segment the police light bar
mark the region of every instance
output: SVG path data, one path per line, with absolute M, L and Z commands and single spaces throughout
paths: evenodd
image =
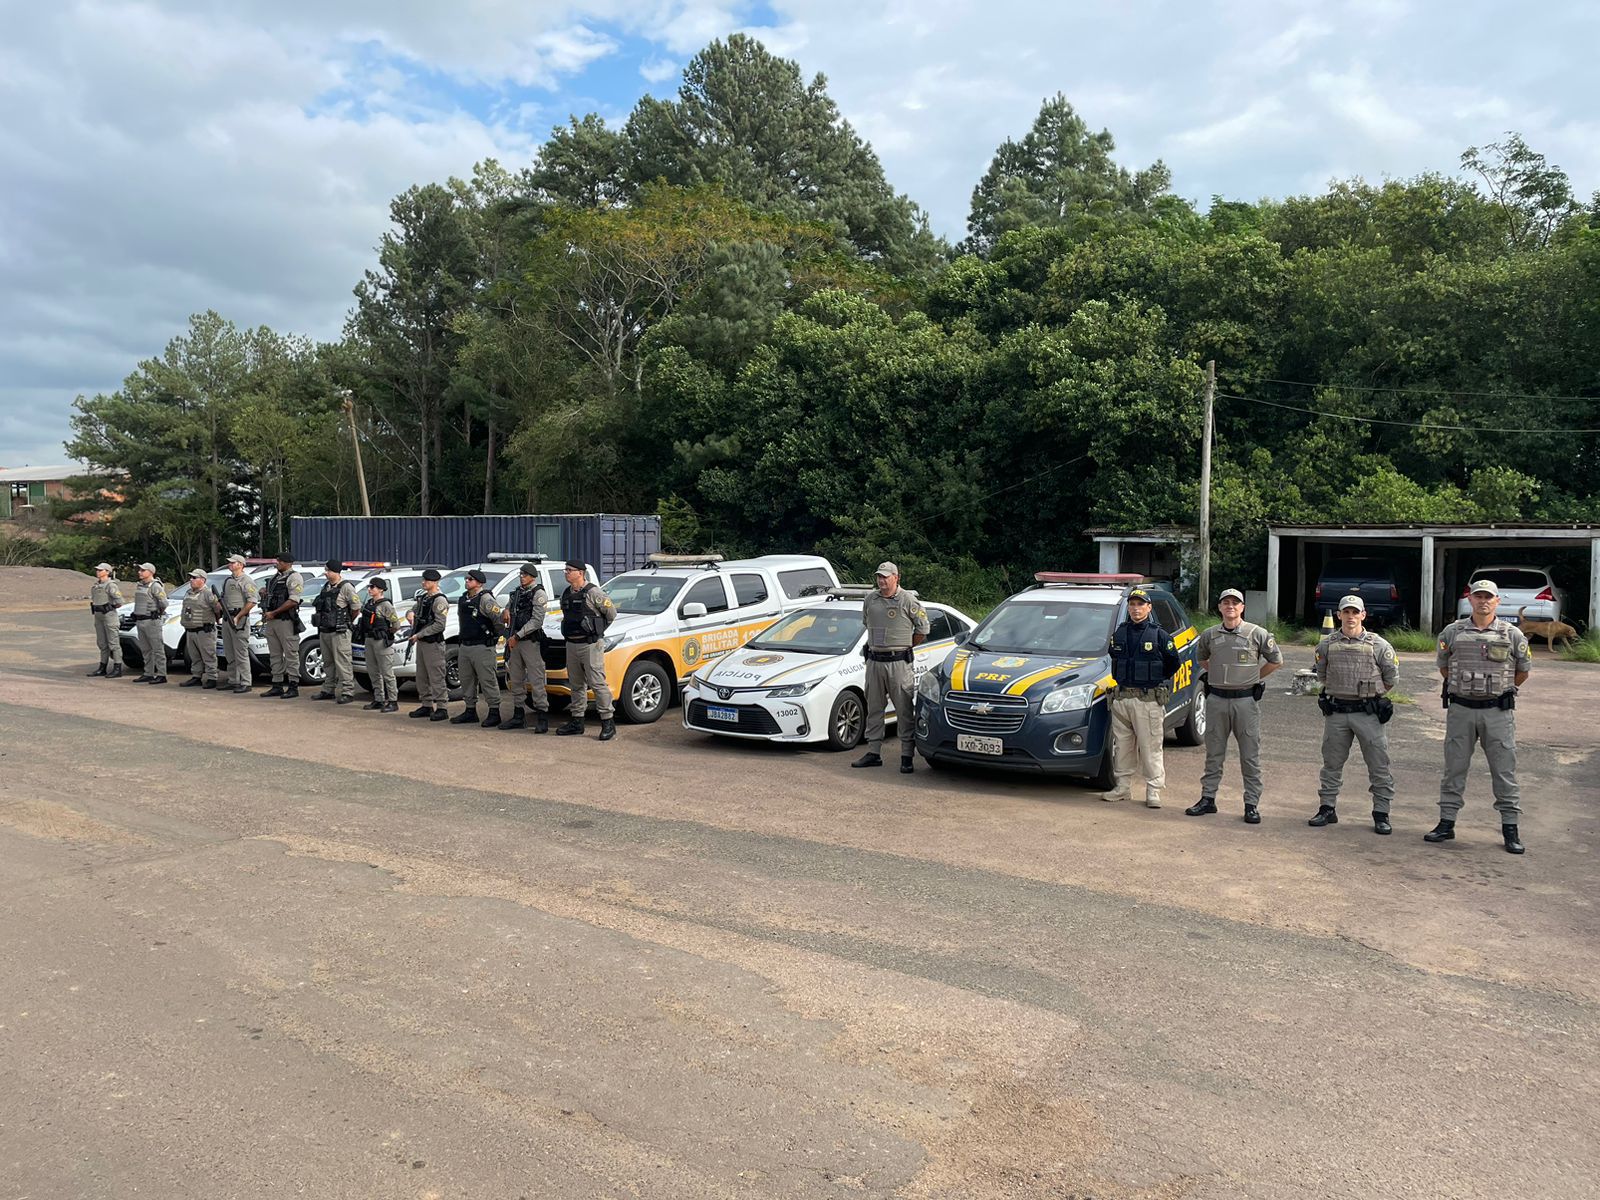
M 853 584 L 841 584 L 841 585 L 823 588 L 818 584 L 818 591 L 824 591 L 830 599 L 860 600 L 877 593 L 875 585 Z
M 513 561 L 517 562 L 530 561 L 544 561 L 548 556 L 536 553 L 494 552 L 488 554 L 484 561 L 491 562 L 502 562 Z
M 723 561 L 723 556 L 717 553 L 678 555 L 657 552 L 648 555 L 647 560 L 652 566 L 660 567 L 667 566 L 715 566 Z
M 1125 585 L 1152 582 L 1149 576 L 1133 573 L 1081 573 L 1043 571 L 1034 573 L 1036 582 L 1093 585 Z

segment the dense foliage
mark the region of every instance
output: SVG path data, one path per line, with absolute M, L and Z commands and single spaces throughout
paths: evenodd
M 322 347 L 204 315 L 114 394 L 79 400 L 74 455 L 127 473 L 127 498 L 108 528 L 111 547 L 184 566 L 239 545 L 277 549 L 287 513 L 360 511 L 341 390 L 353 394 L 374 512 L 659 511 L 674 548 L 823 549 L 856 574 L 892 555 L 927 589 L 963 598 L 997 593 L 1038 567 L 1090 565 L 1085 529 L 1195 522 L 1203 363 L 1218 363 L 1215 576 L 1258 583 L 1267 520 L 1600 519 L 1598 437 L 1575 431 L 1600 427 L 1600 219 L 1574 202 L 1568 179 L 1515 136 L 1463 154 L 1463 178 L 1334 182 L 1324 194 L 1248 204 L 1216 199 L 1204 213 L 1171 194 L 1162 163 L 1131 173 L 1059 95 L 1020 141 L 1006 141 L 974 190 L 968 238 L 960 253 L 937 242 L 815 79 L 743 36 L 712 44 L 688 66 L 676 99 L 644 98 L 620 130 L 592 115 L 555 130 L 536 161 L 516 172 L 486 161 L 470 179 L 418 185 L 394 200 L 374 266 L 359 283 L 343 341 Z

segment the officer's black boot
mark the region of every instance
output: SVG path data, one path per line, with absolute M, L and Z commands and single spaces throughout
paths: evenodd
M 511 719 L 502 723 L 500 728 L 504 731 L 519 730 L 526 727 L 526 713 L 523 707 L 518 706 L 513 709 Z
M 1322 827 L 1328 825 L 1334 825 L 1338 823 L 1336 810 L 1333 806 L 1321 805 L 1314 816 L 1307 821 L 1308 825 L 1312 827 Z
M 1519 839 L 1519 829 L 1517 824 L 1502 824 L 1502 831 L 1505 850 L 1509 853 L 1519 855 L 1525 853 L 1525 848 Z
M 200 677 L 192 676 L 178 686 L 183 687 L 199 687 L 203 685 L 203 681 Z
M 1375 833 L 1382 835 L 1388 835 L 1392 833 L 1392 826 L 1390 822 L 1388 813 L 1374 810 L 1372 815 Z
M 286 686 L 282 696 L 283 699 L 293 699 L 298 698 L 300 691 L 297 683 L 289 683 Z
M 1441 818 L 1435 828 L 1424 836 L 1424 840 L 1431 843 L 1439 843 L 1455 839 L 1454 820 Z
M 393 713 L 398 712 L 398 702 L 393 700 L 382 702 L 380 710 L 385 713 Z
M 1192 816 L 1215 814 L 1218 810 L 1213 798 L 1203 796 L 1197 803 L 1185 809 L 1185 814 Z
M 535 712 L 535 721 L 534 732 L 537 734 L 546 734 L 549 728 L 548 719 L 548 713 L 542 709 Z
M 490 707 L 487 715 L 481 723 L 481 727 L 486 728 L 493 728 L 501 726 L 502 720 L 500 712 L 498 707 Z
M 557 736 L 582 736 L 584 732 L 584 725 L 582 721 L 575 719 L 570 719 L 555 731 Z
M 1245 823 L 1254 824 L 1259 824 L 1261 819 L 1257 805 L 1247 803 L 1244 807 L 1244 815 L 1243 819 Z
M 914 764 L 912 756 L 903 754 L 900 761 L 900 772 L 906 774 L 910 774 L 914 772 Z
M 383 707 L 383 701 L 374 698 L 372 701 L 362 706 L 364 711 L 381 711 Z
M 203 684 L 203 689 L 215 690 L 217 688 L 217 684 L 216 680 L 206 680 Z
M 102 677 L 108 674 L 107 666 L 102 662 L 97 669 L 88 673 L 86 677 Z
M 284 689 L 281 682 L 275 680 L 267 691 L 263 692 L 260 698 L 275 698 L 282 697 L 284 693 Z
M 138 683 L 143 683 L 147 684 L 155 677 L 145 673 L 133 679 L 133 682 Z
M 601 729 L 598 740 L 603 742 L 614 739 L 617 733 L 615 720 L 611 718 L 603 718 L 601 721 Z
M 107 676 L 113 678 L 120 678 L 123 674 L 123 667 L 121 663 L 113 664 Z
M 446 707 L 441 706 L 434 709 L 431 714 L 429 719 L 433 722 L 439 722 L 448 721 L 450 718 Z
M 472 704 L 467 706 L 462 713 L 454 717 L 449 718 L 450 723 L 461 725 L 477 723 L 479 719 L 477 715 L 476 705 Z
M 428 704 L 423 704 L 410 712 L 408 717 L 420 719 L 430 717 L 433 712 L 432 706 Z
M 884 764 L 880 754 L 876 751 L 868 750 L 850 764 L 854 768 L 880 767 Z

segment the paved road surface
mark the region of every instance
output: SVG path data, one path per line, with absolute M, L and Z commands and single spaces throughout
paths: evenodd
M 1563 733 L 1594 672 L 1542 661 L 1524 711 L 1527 857 L 1502 853 L 1484 779 L 1475 779 L 1457 844 L 1430 848 L 1442 724 L 1425 706 L 1403 710 L 1394 727 L 1402 797 L 1393 838 L 1372 835 L 1356 768 L 1340 827 L 1313 832 L 1316 712 L 1312 700 L 1271 696 L 1265 824 L 1243 826 L 1232 772 L 1219 818 L 1187 819 L 1200 753 L 1169 747 L 1170 805 L 1155 813 L 1054 783 L 958 774 L 848 771 L 845 756 L 709 742 L 668 720 L 601 744 L 406 721 L 355 710 L 81 678 L 94 653 L 76 609 L 0 615 L 0 1200 L 118 1197 L 1149 1197 L 1593 1197 L 1600 1192 L 1600 980 L 1594 899 L 1597 794 L 1591 741 Z

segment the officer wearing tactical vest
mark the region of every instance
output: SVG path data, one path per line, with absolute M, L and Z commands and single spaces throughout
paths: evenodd
M 96 582 L 90 588 L 90 604 L 99 655 L 99 665 L 95 671 L 88 673 L 90 677 L 119 677 L 122 673 L 122 657 L 117 610 L 124 601 L 119 585 L 112 575 L 113 569 L 109 563 L 102 562 L 95 567 Z
M 325 672 L 323 688 L 311 698 L 316 701 L 335 700 L 339 704 L 347 704 L 353 701 L 354 684 L 351 632 L 362 607 L 352 584 L 341 577 L 345 565 L 339 560 L 329 560 L 325 565 L 326 583 L 313 602 L 314 624 L 318 631 Z
M 449 717 L 446 706 L 448 697 L 445 655 L 443 640 L 450 607 L 448 599 L 439 589 L 440 574 L 438 570 L 430 568 L 424 571 L 422 592 L 417 596 L 413 612 L 413 632 L 412 641 L 416 648 L 417 668 L 417 685 L 422 704 L 408 714 L 412 718 L 428 718 L 434 721 L 447 721 Z
M 251 691 L 251 663 L 249 642 L 250 616 L 259 603 L 259 590 L 245 572 L 246 561 L 242 555 L 232 554 L 227 561 L 229 577 L 223 581 L 221 595 L 223 611 L 222 629 L 232 693 L 243 694 Z
M 488 713 L 480 723 L 484 729 L 501 725 L 500 696 L 496 663 L 496 652 L 502 624 L 502 610 L 485 586 L 487 576 L 475 567 L 466 573 L 466 589 L 458 603 L 459 627 L 458 664 L 466 709 L 450 721 L 455 724 L 477 723 L 476 703 L 478 692 L 482 691 L 487 702 Z
M 1145 777 L 1146 808 L 1160 808 L 1164 779 L 1163 741 L 1166 706 L 1170 696 L 1169 681 L 1183 661 L 1170 636 L 1152 617 L 1151 597 L 1144 589 L 1134 588 L 1127 594 L 1127 617 L 1114 629 L 1110 643 L 1111 673 L 1117 685 L 1110 695 L 1114 787 L 1101 798 L 1112 803 L 1129 799 L 1136 760 Z
M 261 698 L 297 698 L 300 674 L 299 636 L 304 627 L 298 613 L 303 597 L 303 577 L 292 569 L 292 559 L 286 552 L 277 555 L 277 570 L 264 587 L 262 600 L 264 634 L 268 645 L 272 685 Z
M 526 708 L 532 708 L 535 719 L 535 732 L 541 734 L 548 732 L 548 700 L 545 663 L 542 654 L 542 628 L 548 601 L 536 564 L 528 563 L 521 568 L 519 585 L 511 594 L 504 616 L 507 628 L 506 659 L 509 686 L 514 706 L 512 719 L 501 727 L 507 731 L 526 727 Z
M 218 662 L 216 645 L 218 621 L 222 614 L 221 602 L 207 584 L 205 571 L 196 567 L 189 574 L 189 586 L 183 593 L 179 621 L 185 632 L 185 642 L 191 677 L 179 686 L 212 689 L 217 688 Z
M 611 740 L 616 734 L 612 694 L 605 673 L 603 635 L 616 616 L 614 604 L 599 586 L 587 581 L 584 563 L 568 561 L 564 573 L 568 584 L 561 597 L 561 631 L 565 641 L 568 682 L 571 695 L 568 721 L 556 730 L 558 736 L 583 735 L 588 691 L 594 690 L 597 711 L 601 719 L 600 741 Z
M 913 773 L 914 717 L 914 647 L 926 639 L 930 627 L 927 615 L 915 592 L 900 587 L 900 573 L 896 563 L 880 562 L 875 574 L 876 592 L 863 601 L 862 622 L 868 631 L 863 653 L 866 660 L 866 717 L 865 738 L 869 749 L 850 766 L 860 768 L 882 766 L 881 747 L 884 739 L 886 707 L 893 702 L 901 748 L 900 772 Z
M 1202 684 L 1206 693 L 1206 761 L 1201 784 L 1202 798 L 1184 811 L 1191 816 L 1217 813 L 1215 797 L 1220 785 L 1230 736 L 1237 740 L 1244 795 L 1244 822 L 1258 825 L 1261 790 L 1259 701 L 1264 693 L 1263 680 L 1282 665 L 1283 655 L 1271 633 L 1242 619 L 1246 600 L 1241 592 L 1232 588 L 1222 591 L 1218 604 L 1222 622 L 1202 632 L 1196 642 L 1196 656 L 1202 669 Z
M 1525 852 L 1519 837 L 1520 793 L 1517 779 L 1514 712 L 1517 690 L 1531 674 L 1531 654 L 1527 638 L 1518 627 L 1496 617 L 1499 601 L 1498 585 L 1490 579 L 1470 583 L 1471 616 L 1454 621 L 1441 632 L 1436 660 L 1444 685 L 1444 700 L 1447 711 L 1444 772 L 1441 781 L 1438 825 L 1423 837 L 1432 844 L 1453 840 L 1456 818 L 1460 809 L 1475 744 L 1481 742 L 1490 770 L 1496 809 L 1500 812 L 1505 850 L 1516 855 Z
M 397 712 L 398 692 L 391 650 L 396 631 L 402 622 L 397 611 L 386 595 L 387 581 L 378 576 L 368 583 L 368 597 L 363 603 L 357 629 L 364 647 L 364 657 L 374 699 L 363 707 L 366 711 Z
M 165 620 L 168 598 L 165 587 L 156 576 L 156 569 L 151 562 L 140 563 L 133 605 L 133 619 L 136 624 L 137 638 L 144 660 L 144 671 L 133 682 L 151 684 L 165 684 L 167 680 L 167 654 L 161 632 Z
M 1322 638 L 1315 651 L 1315 674 L 1322 688 L 1317 702 L 1325 718 L 1322 742 L 1323 765 L 1320 773 L 1319 810 L 1307 823 L 1314 828 L 1338 823 L 1336 803 L 1352 741 L 1358 742 L 1368 771 L 1375 833 L 1387 835 L 1393 831 L 1389 818 L 1394 793 L 1386 726 L 1393 713 L 1393 704 L 1387 695 L 1398 682 L 1397 654 L 1386 640 L 1363 628 L 1367 610 L 1360 595 L 1347 595 L 1339 601 L 1340 629 Z

